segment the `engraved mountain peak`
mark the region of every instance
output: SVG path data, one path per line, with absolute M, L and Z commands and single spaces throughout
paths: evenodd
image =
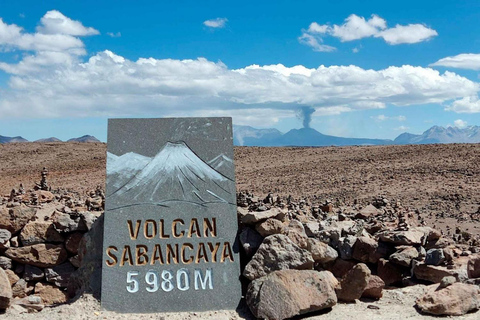
M 147 204 L 165 205 L 168 201 L 181 201 L 199 204 L 218 202 L 232 202 L 233 189 L 234 185 L 231 180 L 217 171 L 201 159 L 183 142 L 167 142 L 156 156 L 142 169 L 129 180 L 124 182 L 121 188 L 112 193 L 112 200 L 119 203 L 132 205 Z

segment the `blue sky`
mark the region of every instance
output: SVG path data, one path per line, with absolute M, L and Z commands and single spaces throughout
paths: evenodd
M 106 142 L 106 118 L 112 117 L 232 116 L 236 124 L 276 128 L 284 132 L 303 126 L 297 111 L 303 107 L 315 108 L 310 126 L 323 133 L 350 137 L 393 138 L 405 131 L 419 134 L 433 125 L 480 125 L 479 79 L 480 61 L 480 3 L 475 1 L 406 1 L 394 3 L 385 1 L 243 1 L 234 3 L 217 1 L 148 2 L 114 1 L 2 1 L 0 8 L 0 135 L 9 136 L 21 135 L 30 140 L 52 136 L 64 139 L 91 133 Z

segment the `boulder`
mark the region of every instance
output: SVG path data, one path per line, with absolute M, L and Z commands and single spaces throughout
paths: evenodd
M 59 213 L 60 212 L 55 212 L 53 216 L 53 223 L 56 229 L 61 232 L 88 231 L 87 227 L 79 215 Z
M 423 231 L 411 229 L 407 231 L 386 231 L 380 234 L 380 240 L 389 243 L 396 245 L 421 245 L 425 236 Z
M 0 248 L 8 248 L 10 245 L 10 240 L 12 236 L 11 232 L 6 229 L 0 229 Z
M 338 258 L 338 252 L 334 249 L 328 245 L 318 240 L 313 238 L 309 238 L 307 242 L 307 250 L 311 253 L 314 260 L 316 262 L 323 264 L 334 261 Z
M 308 238 L 305 232 L 303 225 L 300 221 L 296 220 L 291 220 L 289 224 L 284 228 L 284 232 L 283 233 L 290 238 L 290 240 L 303 249 L 306 249 L 308 245 L 307 242 Z
M 9 258 L 4 256 L 0 256 L 0 268 L 7 270 L 12 268 L 12 260 Z
M 261 221 L 263 221 L 276 216 L 281 213 L 280 209 L 276 208 L 273 208 L 269 210 L 263 211 L 256 211 L 250 212 L 242 208 L 238 208 L 238 215 L 239 213 L 241 223 L 246 224 L 255 224 Z
M 445 256 L 443 252 L 443 249 L 437 248 L 432 248 L 434 249 L 430 249 L 426 252 L 425 263 L 425 264 L 430 265 L 438 266 L 439 265 L 443 262 L 445 261 Z
M 360 210 L 360 212 L 355 215 L 355 218 L 360 219 L 367 219 L 371 217 L 373 217 L 380 214 L 381 212 L 374 206 L 370 204 Z
M 379 243 L 370 237 L 366 237 L 362 236 L 357 238 L 352 250 L 352 258 L 359 261 L 366 263 L 376 263 L 381 258 L 387 257 L 391 249 L 387 245 L 383 243 Z
M 306 233 L 308 237 L 316 237 L 320 230 L 320 225 L 317 221 L 313 222 L 312 221 L 304 224 L 305 232 Z
M 400 266 L 396 264 L 385 259 L 381 258 L 377 264 L 377 275 L 384 281 L 387 286 L 392 284 L 401 282 L 403 278 L 410 275 L 410 269 L 405 267 Z
M 28 313 L 39 312 L 43 310 L 45 306 L 40 296 L 36 295 L 30 295 L 30 296 L 19 299 L 14 301 L 14 305 L 17 305 L 25 309 Z
M 256 279 L 249 284 L 246 296 L 247 304 L 255 317 L 263 319 L 275 319 L 280 320 L 289 318 L 298 315 L 333 307 L 337 302 L 337 298 L 334 289 L 337 284 L 335 277 L 328 271 L 319 272 L 315 271 L 282 270 L 273 272 L 266 276 Z
M 53 201 L 55 198 L 54 194 L 48 191 L 44 190 L 38 190 L 35 192 L 38 198 L 38 201 L 41 203 L 47 203 Z
M 471 278 L 480 278 L 480 254 L 476 254 L 471 256 L 470 255 L 469 260 L 467 265 L 467 269 L 468 277 Z
M 0 310 L 3 310 L 7 309 L 10 305 L 11 301 L 13 297 L 13 294 L 10 282 L 8 277 L 4 270 L 0 268 Z
M 245 277 L 251 280 L 264 276 L 271 272 L 278 270 L 291 269 L 312 269 L 314 262 L 311 254 L 306 250 L 302 249 L 292 242 L 286 235 L 271 235 L 265 239 L 251 260 L 246 266 L 243 273 Z
M 270 218 L 260 223 L 255 226 L 255 230 L 263 237 L 266 237 L 270 235 L 282 233 L 285 226 L 282 222 L 274 218 Z
M 421 280 L 425 280 L 434 283 L 439 283 L 443 277 L 450 276 L 456 277 L 457 281 L 462 281 L 468 278 L 467 272 L 467 268 L 466 263 L 464 265 L 460 264 L 455 265 L 452 267 L 440 266 L 428 265 L 424 263 L 420 263 L 413 266 L 413 272 L 416 278 Z
M 64 288 L 67 287 L 69 280 L 71 276 L 75 270 L 74 266 L 69 262 L 67 262 L 52 268 L 45 268 L 45 275 L 46 281 L 54 284 L 58 287 Z
M 5 255 L 15 261 L 19 262 L 23 264 L 27 264 L 32 265 L 38 267 L 53 267 L 62 263 L 68 258 L 68 254 L 63 245 L 45 244 L 36 244 L 30 246 L 15 248 L 9 248 L 5 253 Z
M 340 254 L 340 258 L 344 260 L 347 260 L 352 259 L 353 249 L 353 247 L 357 240 L 357 237 L 350 235 L 345 236 L 347 237 L 341 238 L 340 239 L 338 245 L 338 250 Z
M 13 297 L 17 297 L 22 298 L 27 296 L 33 292 L 34 288 L 33 284 L 28 282 L 24 279 L 19 279 L 12 288 L 12 291 Z
M 40 296 L 42 300 L 47 306 L 52 305 L 64 303 L 68 301 L 68 296 L 66 292 L 57 287 L 52 285 L 39 282 L 35 286 L 35 295 Z
M 400 247 L 398 251 L 391 255 L 390 254 L 389 260 L 392 262 L 397 264 L 401 266 L 408 267 L 411 265 L 413 259 L 415 259 L 419 257 L 419 253 L 417 249 L 415 247 L 407 246 L 405 247 Z
M 78 232 L 74 232 L 68 236 L 65 242 L 65 247 L 67 250 L 69 252 L 75 255 L 78 253 L 78 249 L 80 242 L 81 238 L 83 237 L 83 233 Z
M 416 305 L 422 312 L 435 315 L 458 316 L 463 315 L 469 312 L 480 308 L 480 288 L 475 285 L 460 283 L 454 283 L 444 288 L 440 288 L 440 286 L 436 284 L 429 286 L 426 293 L 416 300 Z
M 375 275 L 371 275 L 368 280 L 368 283 L 361 297 L 366 298 L 376 299 L 380 299 L 383 295 L 383 290 L 385 286 L 385 282 L 379 277 Z
M 20 279 L 19 277 L 14 271 L 10 270 L 5 270 L 5 272 L 9 280 L 11 286 L 12 286 Z
M 54 227 L 51 222 L 31 221 L 25 225 L 20 233 L 19 238 L 23 246 L 27 246 L 42 243 L 60 243 L 64 242 L 64 239 Z
M 256 231 L 248 227 L 245 227 L 242 231 L 239 236 L 239 240 L 247 256 L 248 257 L 249 257 L 253 256 L 261 244 L 263 240 L 263 237 Z
M 335 277 L 340 278 L 342 278 L 358 263 L 352 260 L 348 260 L 336 259 L 334 264 L 329 268 L 327 269 L 333 273 Z
M 36 210 L 28 207 L 22 204 L 22 205 L 11 208 L 0 209 L 0 229 L 6 229 L 13 234 L 17 233 L 19 231 L 35 216 Z
M 101 213 L 102 212 L 95 214 L 91 212 L 87 211 L 85 212 L 80 212 L 81 222 L 82 227 L 84 226 L 88 231 L 91 230 L 94 225 L 95 222 L 99 217 Z M 81 231 L 83 231 L 83 227 L 82 229 L 78 229 Z
M 339 300 L 348 302 L 352 302 L 361 297 L 368 285 L 371 272 L 367 265 L 360 263 L 356 265 L 341 279 L 340 284 L 336 291 Z

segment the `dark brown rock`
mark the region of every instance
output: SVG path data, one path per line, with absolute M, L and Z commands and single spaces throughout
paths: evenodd
M 480 254 L 470 255 L 467 267 L 468 277 L 471 278 L 480 278 Z
M 9 248 L 4 254 L 15 261 L 19 262 L 23 264 L 29 264 L 40 268 L 45 267 L 53 267 L 60 264 L 66 260 L 68 256 L 66 251 L 63 245 L 45 244 L 35 244 L 35 245 L 23 247 L 15 248 Z
M 77 232 L 75 232 L 68 236 L 68 237 L 65 242 L 65 248 L 71 253 L 75 255 L 78 253 L 78 250 L 80 242 L 83 236 L 83 233 Z
M 367 265 L 360 263 L 356 265 L 341 279 L 340 284 L 336 291 L 339 300 L 348 302 L 352 302 L 361 297 L 368 285 L 371 272 Z
M 409 247 L 402 247 L 396 252 L 389 257 L 389 261 L 390 261 L 397 264 L 401 266 L 408 267 L 411 265 L 413 259 L 414 259 L 418 258 L 419 254 L 417 249 L 414 247 L 407 246 Z
M 371 275 L 369 279 L 368 280 L 368 284 L 363 293 L 362 292 L 362 297 L 366 298 L 379 299 L 383 296 L 383 289 L 385 286 L 385 282 L 379 277 L 375 275 Z
M 401 282 L 404 277 L 410 275 L 410 271 L 409 268 L 403 267 L 393 263 L 383 258 L 378 260 L 377 267 L 377 273 L 380 278 L 384 281 L 387 286 L 392 284 Z

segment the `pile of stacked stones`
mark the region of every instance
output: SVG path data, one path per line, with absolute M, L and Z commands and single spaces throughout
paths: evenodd
M 22 312 L 40 311 L 46 306 L 64 303 L 72 296 L 67 291 L 72 275 L 80 266 L 85 253 L 80 249 L 84 241 L 84 234 L 89 231 L 96 220 L 102 214 L 104 203 L 104 192 L 99 188 L 90 192 L 85 196 L 61 190 L 51 191 L 45 180 L 45 169 L 42 173 L 42 182 L 33 189 L 25 191 L 22 185 L 18 190 L 13 189 L 9 196 L 0 199 L 0 309 L 15 308 Z
M 242 248 L 242 273 L 245 279 L 247 305 L 256 317 L 268 319 L 285 319 L 296 315 L 333 307 L 338 301 L 351 302 L 361 298 L 380 299 L 384 288 L 414 285 L 419 283 L 432 285 L 428 292 L 417 300 L 417 307 L 426 314 L 459 315 L 480 308 L 480 250 L 478 239 L 458 233 L 455 239 L 445 237 L 435 229 L 422 225 L 422 221 L 418 221 L 418 212 L 411 212 L 396 202 L 379 197 L 372 200 L 370 205 L 336 207 L 329 201 L 315 207 L 305 200 L 296 201 L 291 197 L 284 199 L 269 194 L 265 199 L 257 198 L 247 192 L 237 194 L 239 226 L 239 238 Z

